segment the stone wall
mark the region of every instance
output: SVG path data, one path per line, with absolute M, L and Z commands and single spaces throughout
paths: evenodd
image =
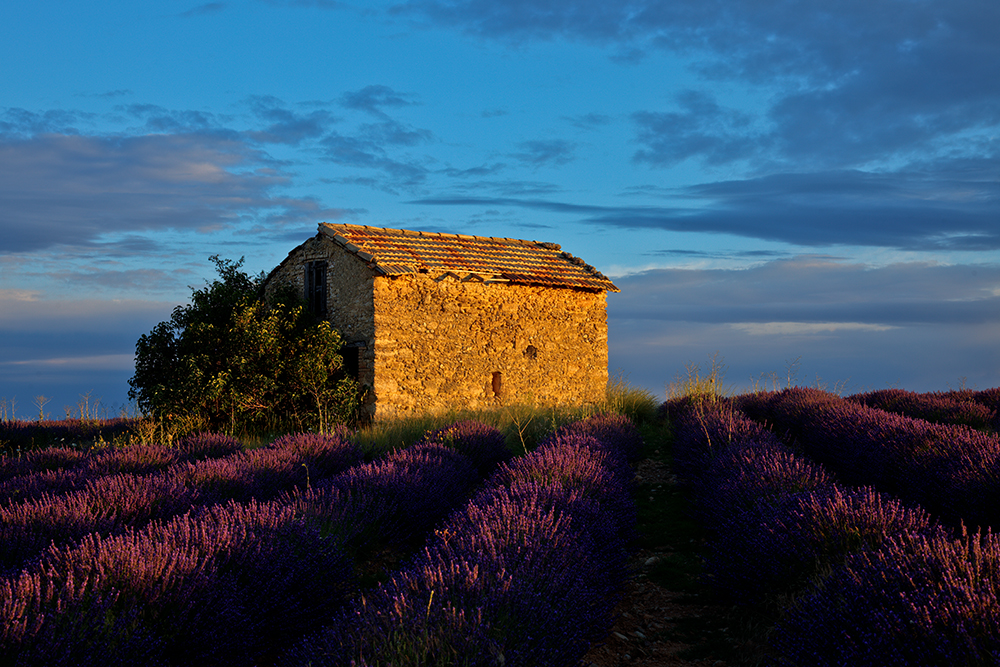
M 375 357 L 374 384 L 379 416 L 523 403 L 547 405 L 572 405 L 601 401 L 607 382 L 606 294 L 577 290 L 463 281 L 455 278 L 415 274 L 391 278 L 381 277 L 375 279 Z

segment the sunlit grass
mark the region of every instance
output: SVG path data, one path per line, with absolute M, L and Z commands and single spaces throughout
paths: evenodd
M 513 404 L 482 410 L 452 410 L 436 414 L 378 419 L 358 430 L 355 439 L 371 456 L 411 443 L 428 432 L 460 420 L 475 420 L 494 427 L 504 434 L 508 447 L 513 453 L 524 453 L 533 449 L 542 438 L 562 426 L 599 413 L 623 414 L 638 423 L 655 420 L 659 400 L 648 390 L 632 387 L 622 376 L 609 380 L 604 400 L 598 403 L 579 406 L 541 406 L 526 404 Z

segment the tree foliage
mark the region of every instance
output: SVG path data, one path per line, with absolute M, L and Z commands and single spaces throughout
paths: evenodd
M 175 308 L 170 319 L 155 326 L 151 332 L 140 337 L 136 345 L 135 374 L 130 380 L 129 396 L 145 412 L 164 421 L 183 419 L 202 428 L 217 430 L 248 430 L 290 426 L 321 429 L 356 418 L 360 400 L 357 384 L 343 373 L 342 340 L 329 323 L 315 318 L 297 295 L 286 291 L 267 304 L 262 298 L 263 275 L 253 279 L 241 270 L 243 261 L 222 260 L 216 255 L 211 257 L 219 277 L 202 289 L 192 289 L 191 303 Z

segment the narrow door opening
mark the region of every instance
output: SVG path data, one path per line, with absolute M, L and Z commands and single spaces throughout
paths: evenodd
M 494 397 L 498 398 L 501 397 L 502 391 L 502 376 L 501 372 L 492 372 L 492 380 L 491 384 Z

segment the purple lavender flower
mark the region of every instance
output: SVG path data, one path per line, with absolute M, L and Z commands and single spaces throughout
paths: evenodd
M 470 458 L 483 477 L 494 469 L 496 465 L 511 458 L 511 453 L 506 444 L 503 434 L 494 427 L 472 420 L 464 420 L 429 432 L 418 442 L 437 444 L 452 448 Z
M 598 414 L 588 418 L 574 422 L 560 429 L 556 434 L 569 433 L 591 435 L 601 442 L 608 450 L 614 452 L 630 461 L 636 460 L 641 453 L 644 443 L 641 435 L 633 422 L 623 415 L 617 414 Z
M 236 439 L 227 435 L 204 432 L 200 432 L 181 437 L 174 445 L 182 459 L 191 462 L 213 458 L 222 458 L 243 451 L 243 445 Z
M 1000 540 L 990 533 L 966 535 L 954 540 L 943 530 L 930 533 L 904 534 L 888 539 L 879 550 L 857 552 L 819 589 L 796 605 L 776 627 L 771 646 L 785 665 L 954 665 L 995 664 L 1000 652 L 1000 603 L 997 596 L 1000 579 Z
M 929 515 L 920 509 L 908 508 L 897 500 L 869 489 L 846 490 L 832 485 L 822 489 L 790 495 L 776 505 L 757 505 L 752 509 L 722 517 L 706 557 L 706 571 L 712 584 L 741 604 L 755 605 L 782 600 L 781 596 L 805 590 L 810 586 L 821 585 L 821 579 L 830 568 L 841 564 L 849 554 L 879 548 L 888 538 L 909 532 L 928 532 L 933 530 Z
M 0 655 L 5 661 L 38 644 L 37 638 L 45 636 L 81 651 L 119 641 L 109 633 L 122 629 L 118 619 L 139 618 L 139 626 L 162 647 L 162 657 L 171 664 L 247 665 L 292 641 L 300 633 L 315 628 L 318 619 L 336 612 L 351 589 L 350 565 L 338 543 L 296 517 L 293 508 L 275 503 L 215 506 L 197 515 L 184 515 L 169 522 L 111 537 L 88 534 L 77 545 L 48 548 L 41 560 L 13 579 L 0 582 Z M 101 604 L 103 623 L 95 625 L 80 617 L 91 608 L 90 601 Z M 82 635 L 79 627 L 91 629 Z
M 328 434 L 308 433 L 299 433 L 282 436 L 269 445 L 268 449 L 291 452 L 297 455 L 308 468 L 311 479 L 316 480 L 338 473 L 362 461 L 362 454 L 356 444 L 348 438 L 349 433 L 344 427 Z

